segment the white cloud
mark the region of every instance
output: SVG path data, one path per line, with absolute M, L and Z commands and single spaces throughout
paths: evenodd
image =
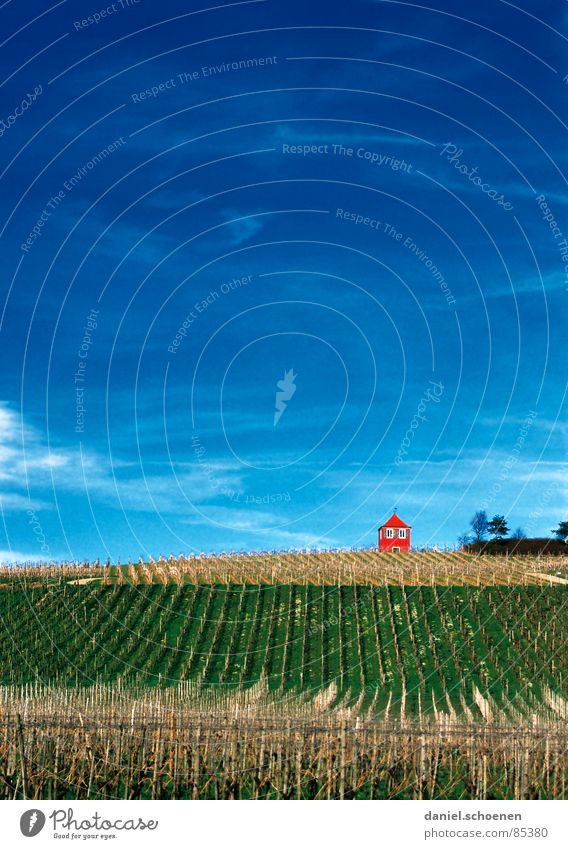
M 29 509 L 37 510 L 49 508 L 49 504 L 22 494 L 11 492 L 0 492 L 0 512 L 5 512 L 9 510 L 21 511 Z
M 261 229 L 263 225 L 261 220 L 252 215 L 248 216 L 243 216 L 238 213 L 231 210 L 225 210 L 224 214 L 227 218 L 228 240 L 231 245 L 237 246 L 246 241 Z
M 67 465 L 69 461 L 69 457 L 64 455 L 62 452 L 56 453 L 51 452 L 41 456 L 39 456 L 34 459 L 34 468 L 40 468 L 55 469 Z
M 29 496 L 22 493 L 38 485 L 46 484 L 50 473 L 55 469 L 60 469 L 71 464 L 72 453 L 63 449 L 50 450 L 45 440 L 38 430 L 26 424 L 21 415 L 0 401 L 0 486 L 0 507 L 4 510 L 20 510 L 34 505 Z
M 46 556 L 40 553 L 24 553 L 12 550 L 0 550 L 0 566 L 10 565 L 31 562 L 36 563 L 47 560 Z
M 185 520 L 185 524 L 200 525 L 209 523 L 235 530 L 243 530 L 260 533 L 270 531 L 272 525 L 282 523 L 282 516 L 274 513 L 253 507 L 249 509 L 240 509 L 234 506 L 204 505 L 199 501 L 200 512 L 196 512 Z
M 21 416 L 0 402 L 0 511 L 21 511 L 32 508 L 49 509 L 49 504 L 36 499 L 37 490 L 53 489 L 87 495 L 126 512 L 188 513 L 194 503 L 204 504 L 219 498 L 224 490 L 229 489 L 236 491 L 242 488 L 239 465 L 235 462 L 223 463 L 213 459 L 200 465 L 197 461 L 155 466 L 153 463 L 146 466 L 90 451 L 58 446 L 52 449 L 47 445 L 43 434 L 24 423 Z
M 316 547 L 333 547 L 337 545 L 338 541 L 327 536 L 319 536 L 311 533 L 286 531 L 276 529 L 270 533 L 271 547 L 288 547 L 293 548 Z

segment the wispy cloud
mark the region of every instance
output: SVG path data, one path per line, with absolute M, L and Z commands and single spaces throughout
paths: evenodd
M 92 449 L 60 446 L 51 450 L 40 432 L 23 421 L 22 416 L 5 405 L 0 405 L 0 510 L 22 511 L 26 509 L 49 509 L 53 502 L 53 490 L 86 496 L 108 506 L 131 512 L 186 514 L 194 503 L 204 504 L 219 497 L 224 489 L 238 489 L 241 484 L 238 464 L 234 461 L 224 463 L 219 460 L 209 461 L 206 468 L 196 460 L 179 463 L 153 463 L 143 466 L 129 458 L 111 458 Z
M 22 416 L 7 405 L 0 403 L 0 486 L 0 505 L 3 510 L 20 510 L 31 505 L 30 498 L 23 495 L 22 490 L 48 481 L 51 472 L 56 469 L 63 469 L 69 464 L 71 455 L 67 452 L 59 449 L 51 450 L 37 430 L 24 422 Z
M 223 216 L 228 222 L 227 227 L 220 230 L 219 234 L 221 237 L 224 229 L 228 232 L 228 241 L 230 245 L 237 246 L 249 240 L 255 234 L 262 229 L 262 221 L 252 215 L 245 215 L 233 210 L 225 210 Z
M 48 559 L 44 554 L 32 552 L 30 554 L 15 550 L 0 550 L 0 566 L 6 565 L 10 565 L 29 562 L 36 563 Z

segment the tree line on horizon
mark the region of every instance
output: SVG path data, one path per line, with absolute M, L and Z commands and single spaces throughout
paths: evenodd
M 464 546 L 482 543 L 489 537 L 491 542 L 498 543 L 508 540 L 517 540 L 528 539 L 522 527 L 518 527 L 509 535 L 509 528 L 504 515 L 495 514 L 490 520 L 485 510 L 477 510 L 472 517 L 469 529 L 458 538 L 459 543 Z M 557 541 L 568 543 L 568 520 L 560 521 L 557 528 L 550 530 Z

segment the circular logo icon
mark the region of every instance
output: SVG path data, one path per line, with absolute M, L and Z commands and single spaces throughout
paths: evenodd
M 23 814 L 20 819 L 20 828 L 23 835 L 29 837 L 34 837 L 38 835 L 44 827 L 46 820 L 45 814 L 41 810 L 35 809 L 30 809 Z

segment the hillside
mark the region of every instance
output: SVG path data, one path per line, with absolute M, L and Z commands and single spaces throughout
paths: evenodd
M 291 555 L 239 558 L 212 558 L 102 568 L 78 569 L 3 570 L 0 603 L 3 637 L 0 643 L 0 683 L 8 684 L 40 683 L 67 686 L 103 683 L 165 687 L 189 680 L 207 687 L 238 690 L 260 684 L 277 693 L 312 693 L 333 688 L 336 705 L 356 707 L 382 717 L 460 716 L 466 719 L 510 719 L 537 714 L 543 717 L 565 714 L 568 614 L 565 570 L 560 559 L 469 557 L 453 554 L 384 556 L 369 551 L 344 555 Z
M 566 791 L 568 580 L 566 558 L 497 557 L 435 552 L 386 555 L 365 551 L 159 559 L 155 562 L 100 567 L 77 564 L 0 568 L 0 798 L 438 798 L 563 798 Z
M 182 555 L 119 565 L 63 564 L 44 565 L 22 564 L 17 567 L 0 567 L 0 585 L 5 587 L 23 583 L 32 584 L 97 581 L 104 584 L 251 584 L 255 585 L 284 583 L 326 585 L 448 585 L 499 586 L 568 584 L 568 557 L 558 556 L 505 555 L 497 556 L 463 552 L 412 551 L 408 553 L 386 553 L 369 549 L 353 551 L 282 552 L 188 556 Z

